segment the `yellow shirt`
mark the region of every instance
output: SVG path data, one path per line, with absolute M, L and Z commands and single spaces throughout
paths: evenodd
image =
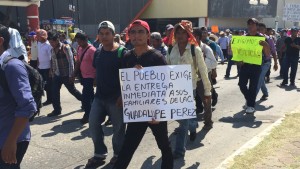
M 202 79 L 204 86 L 204 92 L 205 96 L 210 96 L 211 94 L 211 86 L 210 82 L 208 78 L 207 67 L 204 60 L 202 51 L 201 51 L 200 47 L 196 46 L 195 47 L 195 55 L 194 60 L 191 51 L 191 44 L 188 43 L 182 56 L 180 56 L 179 48 L 177 42 L 172 49 L 171 53 L 169 54 L 168 52 L 167 57 L 167 63 L 170 65 L 177 65 L 190 64 L 192 69 L 193 80 L 193 89 L 196 89 L 197 80 L 198 81 Z M 197 73 L 199 71 L 200 76 L 199 78 Z

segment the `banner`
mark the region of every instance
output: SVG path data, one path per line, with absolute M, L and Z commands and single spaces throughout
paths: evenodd
M 124 122 L 135 122 L 152 121 L 153 118 L 157 121 L 164 121 L 195 118 L 196 114 L 193 92 L 191 65 L 178 65 L 174 66 L 170 65 L 171 66 L 164 66 L 146 67 L 140 70 L 133 68 L 119 70 L 119 74 L 122 94 L 123 106 L 123 112 Z
M 283 20 L 287 21 L 296 22 L 300 22 L 300 3 L 294 4 L 296 3 L 292 4 L 294 3 L 289 3 L 285 5 L 283 13 Z
M 235 61 L 242 61 L 242 62 L 251 64 L 260 65 L 262 64 L 262 51 L 263 47 L 259 44 L 260 41 L 264 41 L 265 39 L 265 37 L 252 36 L 232 36 L 231 47 L 233 55 L 233 56 L 232 60 Z

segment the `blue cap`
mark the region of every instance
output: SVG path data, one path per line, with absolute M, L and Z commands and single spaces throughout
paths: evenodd
M 28 36 L 33 36 L 37 34 L 33 31 L 29 33 Z

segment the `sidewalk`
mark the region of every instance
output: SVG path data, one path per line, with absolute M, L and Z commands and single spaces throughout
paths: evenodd
M 287 114 L 285 118 L 281 124 L 273 129 L 269 135 L 264 138 L 262 142 L 252 149 L 248 150 L 242 156 L 237 156 L 234 160 L 234 164 L 229 169 L 280 169 L 278 168 L 300 169 L 300 111 L 295 113 Z

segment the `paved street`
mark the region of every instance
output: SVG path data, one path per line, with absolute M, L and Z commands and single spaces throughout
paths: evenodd
M 286 113 L 296 108 L 300 103 L 299 89 L 295 88 L 288 88 L 284 89 L 276 86 L 280 84 L 281 80 L 276 79 L 278 72 L 272 72 L 271 77 L 271 82 L 267 85 L 270 92 L 269 96 L 269 100 L 262 102 L 258 101 L 255 116 L 245 115 L 242 107 L 245 103 L 244 99 L 237 85 L 238 79 L 234 78 L 227 80 L 223 79 L 227 65 L 218 65 L 218 83 L 215 87 L 219 95 L 219 101 L 213 114 L 214 128 L 208 132 L 201 130 L 203 123 L 199 122 L 200 126 L 198 129 L 197 139 L 193 142 L 188 142 L 188 145 L 185 160 L 175 160 L 175 169 L 183 168 L 194 169 L 198 168 L 205 169 L 212 169 L 216 167 L 226 158 L 245 143 L 263 130 Z M 42 110 L 41 116 L 36 118 L 32 125 L 32 140 L 22 165 L 23 169 L 79 169 L 83 168 L 87 161 L 93 154 L 93 146 L 92 141 L 89 137 L 88 125 L 83 126 L 78 122 L 84 113 L 80 110 L 81 104 L 62 86 L 61 97 L 63 111 L 61 116 L 52 118 L 45 117 L 53 110 L 51 105 L 44 107 Z M 154 138 L 150 130 L 148 130 L 133 158 L 128 169 L 159 169 L 161 161 L 160 158 L 161 155 Z M 109 154 L 106 165 L 98 168 L 110 169 L 111 167 L 108 162 L 112 156 L 111 137 L 112 131 L 111 127 L 104 127 L 106 137 L 105 140 L 108 146 Z M 174 140 L 173 130 L 178 126 L 178 122 L 169 122 L 169 133 L 172 144 Z M 231 76 L 236 76 L 236 66 L 233 66 Z M 299 80 L 297 80 L 296 85 L 300 86 Z M 77 84 L 77 88 L 81 90 L 81 86 Z M 257 100 L 262 96 L 260 92 Z

